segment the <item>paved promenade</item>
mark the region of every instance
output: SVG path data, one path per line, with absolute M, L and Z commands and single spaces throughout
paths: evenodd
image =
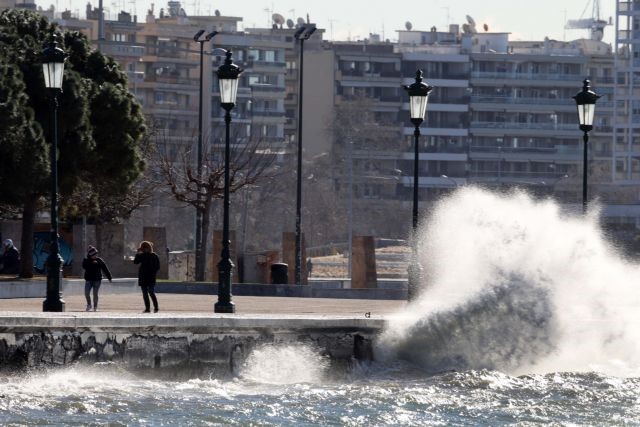
M 372 318 L 391 315 L 402 310 L 406 306 L 406 301 L 390 300 L 377 300 L 277 297 L 266 297 L 234 296 L 233 300 L 236 305 L 236 314 L 254 314 L 289 315 L 293 314 L 312 315 L 335 315 L 359 317 L 369 313 Z M 161 314 L 175 313 L 179 316 L 188 313 L 213 313 L 213 308 L 218 296 L 173 294 L 157 294 Z M 131 294 L 108 294 L 100 295 L 99 306 L 99 312 L 104 315 L 122 313 L 138 313 L 145 309 L 140 292 Z M 43 298 L 19 298 L 15 299 L 0 299 L 0 311 L 23 312 L 41 312 Z M 86 301 L 83 295 L 71 295 L 64 297 L 67 312 L 85 312 Z

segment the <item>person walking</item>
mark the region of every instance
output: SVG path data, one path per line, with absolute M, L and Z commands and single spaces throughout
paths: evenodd
M 86 311 L 90 311 L 92 309 L 91 296 L 91 292 L 93 289 L 93 311 L 97 311 L 98 305 L 98 295 L 102 279 L 102 273 L 104 272 L 110 283 L 112 280 L 112 276 L 106 264 L 102 258 L 98 257 L 98 252 L 96 248 L 92 246 L 88 246 L 87 257 L 83 259 L 82 266 L 85 271 L 84 275 L 85 285 Z
M 142 241 L 140 244 L 134 259 L 134 264 L 140 264 L 138 275 L 138 284 L 141 288 L 145 307 L 144 313 L 150 313 L 150 305 L 149 296 L 154 306 L 154 313 L 159 312 L 158 302 L 155 293 L 156 276 L 160 266 L 159 258 L 153 250 L 153 243 L 146 241 Z
M 0 257 L 0 274 L 10 274 L 15 275 L 19 274 L 20 264 L 20 254 L 18 250 L 14 245 L 12 239 L 6 239 L 3 243 L 3 253 Z

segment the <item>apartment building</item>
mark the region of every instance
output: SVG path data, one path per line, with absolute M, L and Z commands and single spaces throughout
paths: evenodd
M 389 135 L 387 147 L 364 147 L 353 151 L 353 170 L 338 177 L 342 185 L 354 185 L 355 205 L 363 212 L 374 205 L 406 212 L 412 196 L 413 180 L 413 127 L 409 121 L 408 100 L 400 84 L 411 84 L 417 69 L 423 69 L 425 80 L 435 87 L 430 96 L 426 120 L 421 127 L 419 172 L 421 208 L 428 211 L 431 202 L 457 186 L 472 184 L 503 190 L 518 186 L 542 197 L 555 197 L 570 211 L 579 209 L 582 184 L 582 143 L 573 96 L 581 90 L 583 79 L 590 78 L 592 86 L 602 97 L 598 102 L 594 130 L 590 133 L 589 174 L 590 198 L 602 202 L 604 223 L 638 226 L 638 193 L 640 182 L 636 176 L 638 166 L 632 139 L 634 124 L 632 97 L 633 89 L 633 68 L 607 44 L 597 40 L 583 39 L 566 42 L 547 39 L 539 41 L 511 41 L 508 33 L 481 33 L 453 25 L 442 33 L 434 27 L 427 31 L 404 30 L 398 32 L 398 43 L 389 43 L 373 37 L 358 43 L 332 42 L 335 73 L 334 91 L 336 108 L 358 92 L 368 98 L 380 124 L 394 121 L 401 126 L 398 138 Z M 640 40 L 632 40 L 633 31 L 619 31 L 620 52 L 640 56 Z M 631 27 L 634 14 L 640 18 L 640 2 L 620 2 L 619 7 Z M 400 235 L 401 229 L 392 230 L 388 221 L 381 227 L 388 233 Z M 390 171 L 400 171 L 394 183 L 391 179 Z M 381 223 L 370 223 L 372 230 L 380 230 Z M 622 66 L 627 66 L 625 78 L 620 80 Z M 374 179 L 353 179 L 359 174 Z
M 613 138 L 611 142 L 611 149 L 612 153 L 610 170 L 612 183 L 620 195 L 616 203 L 608 206 L 606 212 L 609 216 L 616 218 L 621 225 L 635 226 L 640 229 L 640 210 L 638 204 L 640 193 L 637 186 L 640 182 L 640 25 L 640 1 L 635 0 L 631 1 L 616 0 L 616 7 L 615 69 L 614 105 Z
M 609 168 L 612 112 L 613 58 L 610 46 L 602 42 L 584 39 L 571 42 L 559 42 L 546 39 L 538 42 L 510 42 L 507 34 L 475 34 L 471 36 L 470 117 L 469 129 L 470 135 L 468 180 L 493 186 L 518 185 L 543 195 L 552 195 L 567 203 L 579 202 L 582 171 L 582 142 L 578 128 L 575 103 L 571 97 L 581 89 L 583 79 L 588 78 L 602 97 L 598 103 L 597 117 L 590 138 L 591 152 L 589 170 L 592 197 L 599 194 L 610 181 L 608 172 Z

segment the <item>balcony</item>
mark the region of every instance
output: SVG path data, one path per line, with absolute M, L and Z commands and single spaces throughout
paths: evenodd
M 193 79 L 185 77 L 174 76 L 168 75 L 158 75 L 154 73 L 146 73 L 144 80 L 146 82 L 162 83 L 169 84 L 182 85 L 195 86 L 197 87 L 199 83 L 199 79 Z
M 501 182 L 505 184 L 511 183 L 527 185 L 553 185 L 564 179 L 565 174 L 559 174 L 556 172 L 542 172 L 520 171 L 508 171 L 496 169 L 494 170 L 482 170 L 470 171 L 468 179 L 471 181 L 478 180 L 487 181 L 487 178 L 491 178 L 490 181 Z
M 502 80 L 507 80 L 511 79 L 518 80 L 564 81 L 573 81 L 580 82 L 584 79 L 584 75 L 578 74 L 540 73 L 528 73 L 506 72 L 494 72 L 472 71 L 471 74 L 471 78 Z
M 473 121 L 471 123 L 471 128 L 482 129 L 512 129 L 535 130 L 550 130 L 573 131 L 577 131 L 579 126 L 575 123 L 568 124 L 550 123 L 538 123 L 516 122 L 495 122 Z
M 142 46 L 128 45 L 128 44 L 112 42 L 101 42 L 102 44 L 100 49 L 104 54 L 116 57 L 142 57 L 144 53 L 144 47 Z
M 255 60 L 250 60 L 246 62 L 249 67 L 259 67 L 278 68 L 282 68 L 282 69 L 286 68 L 286 63 L 284 62 L 267 61 Z
M 482 103 L 510 104 L 547 105 L 570 105 L 575 107 L 575 103 L 572 99 L 552 98 L 539 98 L 519 97 L 497 96 L 473 95 L 471 97 L 471 102 Z
M 262 92 L 275 93 L 280 92 L 284 93 L 285 89 L 286 88 L 282 87 L 266 84 L 252 84 L 250 87 L 253 92 Z
M 270 109 L 253 109 L 251 113 L 255 116 L 270 117 L 282 117 L 286 114 L 284 110 Z

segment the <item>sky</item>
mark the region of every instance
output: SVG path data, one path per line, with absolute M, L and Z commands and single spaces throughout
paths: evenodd
M 271 24 L 271 13 L 280 13 L 285 19 L 309 16 L 311 21 L 326 29 L 325 38 L 331 40 L 356 40 L 366 38 L 371 33 L 380 34 L 384 39 L 397 40 L 397 30 L 404 29 L 407 21 L 411 22 L 414 30 L 428 30 L 433 26 L 444 30 L 448 24 L 466 24 L 466 15 L 472 16 L 481 32 L 483 24 L 488 24 L 489 31 L 510 32 L 512 40 L 542 40 L 545 36 L 558 40 L 571 40 L 588 36 L 588 30 L 564 30 L 565 19 L 588 18 L 592 16 L 593 0 L 396 0 L 389 1 L 375 0 L 329 0 L 313 1 L 287 0 L 236 0 L 232 2 L 207 0 L 183 0 L 182 4 L 188 15 L 213 13 L 217 8 L 222 15 L 243 17 L 243 27 L 264 27 Z M 115 19 L 117 11 L 124 10 L 135 13 L 143 21 L 147 9 L 155 2 L 156 17 L 161 7 L 166 9 L 166 1 L 156 0 L 103 0 L 105 11 L 112 14 L 110 18 Z M 45 8 L 53 4 L 57 10 L 69 9 L 83 17 L 87 0 L 36 0 L 37 4 Z M 615 0 L 600 0 L 600 18 L 608 20 L 611 16 L 615 25 Z M 606 27 L 604 41 L 612 43 L 614 39 L 614 25 Z M 97 7 L 98 0 L 91 0 Z

